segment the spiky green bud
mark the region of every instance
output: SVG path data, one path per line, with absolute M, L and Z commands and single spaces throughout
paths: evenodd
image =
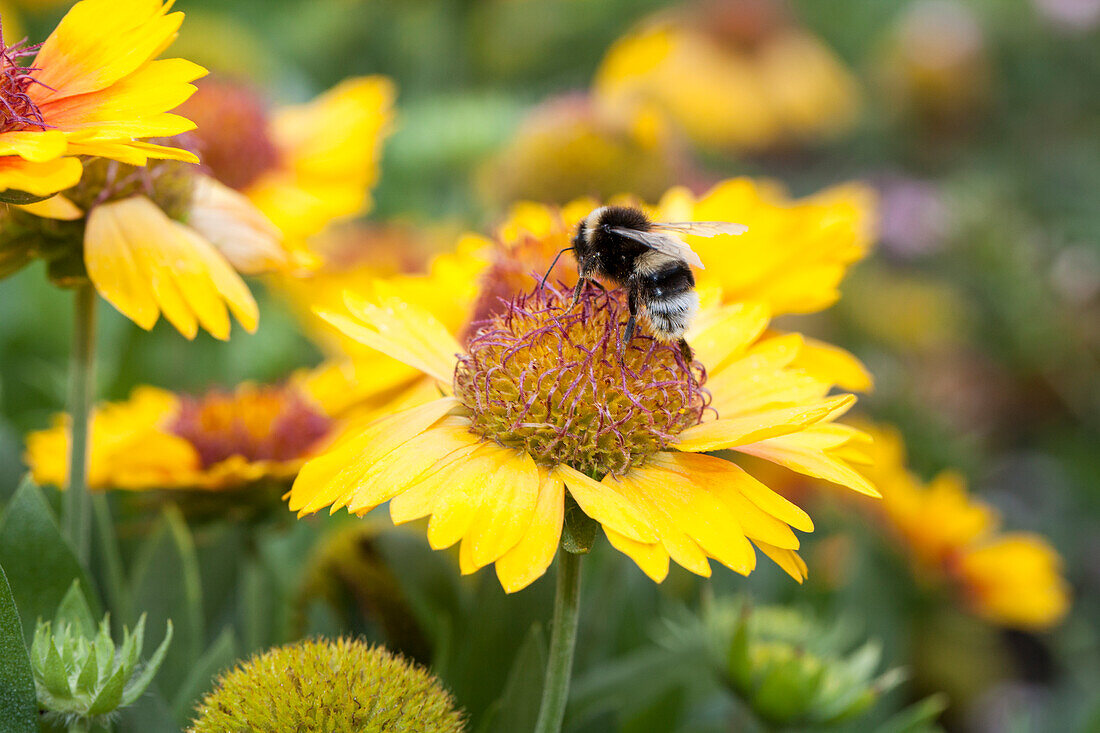
M 251 658 L 220 678 L 216 688 L 199 705 L 189 733 L 308 733 L 324 731 L 451 733 L 464 731 L 463 719 L 448 692 L 426 671 L 389 652 L 360 641 L 342 638 L 337 640 L 309 640 L 276 648 Z
M 133 632 L 124 627 L 122 644 L 117 647 L 111 637 L 109 616 L 103 618 L 94 637 L 80 620 L 59 618 L 53 622 L 38 622 L 31 650 L 31 658 L 39 707 L 55 722 L 66 725 L 79 721 L 90 723 L 102 723 L 117 709 L 132 704 L 144 693 L 162 663 L 172 637 L 172 624 L 168 622 L 165 637 L 148 662 L 143 665 L 139 664 L 144 642 L 145 615 L 141 616 Z
M 843 653 L 839 639 L 813 620 L 788 609 L 763 608 L 741 613 L 729 642 L 725 679 L 761 718 L 782 725 L 827 725 L 857 717 L 868 710 L 882 694 L 898 684 L 904 676 L 897 668 L 878 675 L 882 647 L 875 642 L 868 642 L 849 653 Z

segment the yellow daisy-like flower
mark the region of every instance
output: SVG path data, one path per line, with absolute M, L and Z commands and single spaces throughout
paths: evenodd
M 183 59 L 154 60 L 175 38 L 184 14 L 168 12 L 172 4 L 154 0 L 81 0 L 67 13 L 27 67 L 19 62 L 32 51 L 0 42 L 0 193 L 10 192 L 4 199 L 19 203 L 20 191 L 30 199 L 43 197 L 75 185 L 82 175 L 81 155 L 108 158 L 134 165 L 145 165 L 150 157 L 198 162 L 192 152 L 139 140 L 143 138 L 171 136 L 195 128 L 187 118 L 168 113 L 188 98 L 195 89 L 191 82 L 206 73 L 203 68 Z
M 788 142 L 805 142 L 834 137 L 851 129 L 859 112 L 860 94 L 857 83 L 838 57 L 823 43 L 785 18 L 776 2 L 709 3 L 693 14 L 663 14 L 647 22 L 611 46 L 596 75 L 593 89 L 602 106 L 621 112 L 659 109 L 701 147 L 725 151 L 755 151 Z
M 333 222 L 362 214 L 370 205 L 370 190 L 377 180 L 381 143 L 392 127 L 394 90 L 391 80 L 380 76 L 349 78 L 307 104 L 270 111 L 256 92 L 243 85 L 221 80 L 205 80 L 183 110 L 199 124 L 200 156 L 218 180 L 247 196 L 293 242 L 304 265 L 312 259 L 303 242 Z
M 315 373 L 306 373 L 280 385 L 243 384 L 231 391 L 214 390 L 196 398 L 148 386 L 137 387 L 126 401 L 101 405 L 93 412 L 88 483 L 92 490 L 120 489 L 125 490 L 174 489 L 228 490 L 247 487 L 262 479 L 287 481 L 297 474 L 303 462 L 336 436 L 338 423 L 329 406 L 317 398 Z M 45 485 L 66 486 L 70 434 L 68 415 L 57 415 L 51 428 L 28 434 L 25 459 L 36 482 Z
M 995 624 L 1035 630 L 1053 627 L 1067 614 L 1070 604 L 1068 587 L 1061 575 L 1061 557 L 1045 538 L 1031 533 L 1002 533 L 999 517 L 992 507 L 971 497 L 961 476 L 945 471 L 925 485 L 907 470 L 903 440 L 895 429 L 867 428 L 874 436 L 873 467 L 864 471 L 880 488 L 884 497 L 876 505 L 887 523 L 903 540 L 917 570 L 934 583 L 945 583 L 973 613 Z
M 162 315 L 187 338 L 194 338 L 200 327 L 221 340 L 230 337 L 230 311 L 247 331 L 254 331 L 258 322 L 258 306 L 237 270 L 250 273 L 285 265 L 289 259 L 277 230 L 244 196 L 201 174 L 189 164 L 163 160 L 139 168 L 102 158 L 87 162 L 81 183 L 43 202 L 4 210 L 0 249 L 16 253 L 17 260 L 8 271 L 37 256 L 47 260 L 51 277 L 62 285 L 87 277 L 101 296 L 143 329 L 151 329 Z
M 774 314 L 811 312 L 829 306 L 838 296 L 837 286 L 850 265 L 865 256 L 874 239 L 874 199 L 869 190 L 855 183 L 834 187 L 807 198 L 791 201 L 777 185 L 731 178 L 698 198 L 683 188 L 671 189 L 657 205 L 644 207 L 657 220 L 725 220 L 746 223 L 750 230 L 734 240 L 693 238 L 692 244 L 708 267 L 697 273 L 700 289 L 727 303 L 753 303 Z M 560 207 L 527 202 L 515 204 L 492 238 L 473 233 L 462 236 L 454 251 L 435 256 L 426 272 L 392 275 L 367 267 L 323 267 L 308 278 L 286 283 L 297 306 L 330 310 L 341 307 L 344 288 L 369 296 L 398 297 L 429 312 L 462 340 L 471 333 L 472 325 L 495 314 L 508 299 L 530 290 L 547 271 L 556 254 L 569 246 L 577 224 L 600 203 L 586 197 Z M 343 393 L 349 401 L 385 405 L 387 397 L 408 398 L 408 389 L 422 393 L 428 380 L 402 362 L 390 358 L 329 327 L 319 331 L 311 327 L 332 358 L 350 357 L 356 368 L 333 371 L 332 391 Z M 840 349 L 805 337 L 796 366 L 818 372 L 845 390 L 864 391 L 871 387 L 870 374 L 853 356 Z M 548 281 L 574 285 L 578 276 L 573 259 L 561 256 Z
M 654 113 L 639 112 L 620 120 L 595 105 L 588 95 L 570 94 L 539 105 L 532 110 L 509 143 L 482 172 L 481 183 L 492 201 L 505 204 L 518 200 L 565 202 L 582 195 L 608 197 L 623 191 L 633 191 L 645 198 L 655 198 L 677 180 L 685 180 L 685 164 L 662 117 Z
M 769 317 L 764 306 L 714 305 L 702 311 L 688 337 L 700 362 L 685 364 L 675 348 L 638 335 L 617 358 L 627 311 L 620 292 L 606 293 L 589 286 L 574 309 L 567 309 L 569 293 L 552 289 L 511 300 L 476 330 L 463 347 L 442 323 L 425 310 L 392 297 L 370 302 L 347 292 L 347 311 L 320 314 L 344 333 L 425 373 L 445 396 L 385 416 L 347 434 L 328 451 L 304 465 L 289 496 L 291 509 L 305 515 L 326 507 L 365 514 L 386 501 L 396 524 L 430 516 L 427 533 L 432 548 L 442 549 L 461 541 L 459 560 L 463 574 L 493 563 L 505 591 L 518 591 L 545 573 L 557 550 L 569 505 L 601 524 L 609 540 L 658 583 L 666 576 L 671 560 L 700 575 L 710 576 L 710 558 L 744 575 L 755 567 L 754 545 L 799 581 L 806 575 L 793 529 L 812 531 L 810 517 L 731 462 L 703 452 L 737 450 L 877 496 L 874 487 L 847 464 L 848 457 L 862 455 L 865 435 L 834 421 L 856 400 L 853 395 L 828 396 L 833 384 L 793 365 L 805 343 L 799 335 L 765 335 Z

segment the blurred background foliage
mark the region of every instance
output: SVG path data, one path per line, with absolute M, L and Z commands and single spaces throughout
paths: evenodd
M 811 577 L 801 588 L 770 566 L 746 579 L 721 571 L 705 583 L 676 569 L 660 587 L 601 544 L 587 567 L 570 731 L 722 731 L 740 720 L 728 670 L 705 668 L 689 652 L 718 603 L 784 604 L 851 639 L 876 639 L 884 661 L 851 676 L 886 699 L 850 729 L 918 730 L 946 704 L 940 723 L 954 731 L 1097 730 L 1100 720 L 1100 270 L 1100 4 L 1095 0 L 818 0 L 710 2 L 695 8 L 727 42 L 759 50 L 783 27 L 828 50 L 844 84 L 841 120 L 818 134 L 780 125 L 745 142 L 738 130 L 684 130 L 667 116 L 616 106 L 602 63 L 617 39 L 681 17 L 682 8 L 653 0 L 237 0 L 179 0 L 188 17 L 173 53 L 261 87 L 274 103 L 301 103 L 350 75 L 385 74 L 398 85 L 397 113 L 368 220 L 429 229 L 443 243 L 464 230 L 489 231 L 517 196 L 553 200 L 630 190 L 651 197 L 678 182 L 700 189 L 721 178 L 745 174 L 779 180 L 798 196 L 846 180 L 866 180 L 880 193 L 880 244 L 846 279 L 840 303 L 797 328 L 850 349 L 867 362 L 877 386 L 860 404 L 865 414 L 901 427 L 914 471 L 925 479 L 948 467 L 965 475 L 972 493 L 999 510 L 1007 528 L 1043 533 L 1062 555 L 1073 596 L 1072 612 L 1055 630 L 1010 630 L 976 618 L 909 567 L 898 543 L 826 488 L 804 494 L 819 529 L 805 544 Z M 97 543 L 95 573 L 112 592 L 113 623 L 133 625 L 143 610 L 157 635 L 170 615 L 176 634 L 154 688 L 121 722 L 123 730 L 177 730 L 216 672 L 264 647 L 313 634 L 359 633 L 432 666 L 469 714 L 472 731 L 522 730 L 532 703 L 517 692 L 541 677 L 552 580 L 506 599 L 489 572 L 459 579 L 451 558 L 384 520 L 361 522 L 341 516 L 298 522 L 276 510 L 248 524 L 195 519 L 175 495 L 158 504 L 116 494 L 97 501 L 114 506 L 118 546 Z M 190 344 L 164 323 L 148 334 L 102 305 L 97 395 L 118 400 L 142 382 L 190 393 L 251 379 L 273 382 L 321 357 L 281 298 L 257 288 L 263 314 L 259 331 L 221 344 L 203 334 Z M 71 309 L 35 264 L 0 284 L 0 495 L 11 513 L 42 519 L 43 495 L 21 484 L 23 436 L 63 408 Z M 43 38 L 65 7 L 7 0 L 3 28 Z M 780 639 L 795 652 L 846 658 L 859 645 L 841 640 L 826 650 L 806 630 Z M 878 675 L 905 668 L 906 683 L 874 686 Z M 812 73 L 804 57 L 794 57 L 784 79 Z M 770 721 L 768 730 L 807 721 Z M 706 122 L 706 108 L 684 114 Z

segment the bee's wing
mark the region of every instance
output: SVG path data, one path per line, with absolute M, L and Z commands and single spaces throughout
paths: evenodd
M 652 229 L 706 237 L 712 237 L 726 234 L 733 235 L 740 235 L 747 231 L 748 227 L 742 224 L 727 222 L 659 222 L 651 225 Z
M 682 259 L 691 265 L 701 269 L 705 269 L 703 264 L 697 253 L 692 250 L 689 245 L 678 236 L 660 231 L 645 231 L 624 227 L 611 227 L 610 231 L 638 242 L 654 250 L 678 259 Z

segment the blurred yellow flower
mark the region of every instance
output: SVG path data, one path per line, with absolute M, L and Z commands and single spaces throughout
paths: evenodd
M 199 90 L 183 109 L 198 123 L 199 153 L 215 177 L 244 194 L 281 230 L 307 265 L 311 259 L 303 240 L 322 231 L 331 222 L 364 213 L 370 205 L 370 189 L 377 180 L 381 143 L 392 125 L 393 83 L 383 76 L 349 78 L 309 103 L 268 111 L 262 99 L 244 84 L 212 79 L 199 85 Z
M 87 163 L 81 183 L 45 201 L 4 211 L 2 249 L 48 260 L 52 279 L 62 284 L 87 277 L 101 296 L 140 327 L 150 330 L 162 315 L 188 339 L 194 338 L 200 327 L 221 340 L 230 337 L 229 310 L 248 332 L 257 329 L 258 306 L 237 270 L 252 273 L 288 265 L 289 255 L 282 247 L 280 234 L 246 198 L 185 164 L 165 160 L 139 168 L 100 158 Z
M 584 195 L 607 197 L 623 191 L 633 191 L 644 198 L 656 197 L 676 181 L 685 179 L 683 156 L 679 155 L 667 125 L 658 114 L 642 111 L 627 118 L 614 116 L 597 107 L 587 95 L 572 94 L 551 100 L 533 108 L 510 142 L 481 172 L 481 185 L 493 202 L 506 204 L 518 200 L 565 202 Z
M 861 97 L 856 81 L 829 47 L 785 18 L 777 2 L 755 2 L 701 4 L 688 14 L 664 13 L 645 22 L 610 48 L 595 76 L 594 91 L 601 106 L 620 113 L 654 108 L 663 112 L 696 143 L 705 148 L 724 151 L 756 151 L 786 143 L 799 143 L 834 137 L 850 130 L 857 118 Z
M 874 439 L 872 466 L 863 471 L 881 490 L 883 498 L 875 506 L 891 529 L 900 536 L 917 570 L 929 581 L 946 584 L 975 615 L 999 625 L 1037 630 L 1055 626 L 1068 613 L 1070 602 L 1068 585 L 1061 575 L 1061 557 L 1043 537 L 1033 534 L 1000 532 L 1000 518 L 993 508 L 969 495 L 962 477 L 946 471 L 925 484 L 907 470 L 904 444 L 898 431 L 882 427 L 867 427 Z
M 348 336 L 420 370 L 444 396 L 387 414 L 353 431 L 303 468 L 290 495 L 290 508 L 302 514 L 345 507 L 361 515 L 388 501 L 396 524 L 431 516 L 427 532 L 432 548 L 443 549 L 460 541 L 460 570 L 466 574 L 492 563 L 506 592 L 519 590 L 543 575 L 557 551 L 567 506 L 573 505 L 602 526 L 612 545 L 632 558 L 654 581 L 664 580 L 671 560 L 700 575 L 710 576 L 709 557 L 745 575 L 755 567 L 753 544 L 799 581 L 806 574 L 791 527 L 812 532 L 810 518 L 731 462 L 702 454 L 723 449 L 742 452 L 876 496 L 875 488 L 848 465 L 846 457 L 860 457 L 865 446 L 862 433 L 834 422 L 856 399 L 851 395 L 829 396 L 833 384 L 792 365 L 804 343 L 799 335 L 767 336 L 768 310 L 762 305 L 712 305 L 701 313 L 688 337 L 700 362 L 685 364 L 676 349 L 640 335 L 616 358 L 626 308 L 618 292 L 607 294 L 589 286 L 579 306 L 566 313 L 569 291 L 549 290 L 505 302 L 460 345 L 455 334 L 427 310 L 392 296 L 368 300 L 346 292 L 346 308 L 319 313 Z
M 167 112 L 185 101 L 195 89 L 191 82 L 205 74 L 204 68 L 183 59 L 153 60 L 173 41 L 183 19 L 183 12 L 168 13 L 171 4 L 155 0 L 83 0 L 72 7 L 26 67 L 19 62 L 31 53 L 19 46 L 6 46 L 0 37 L 0 192 L 11 192 L 6 198 L 18 204 L 21 192 L 30 201 L 73 186 L 80 180 L 83 167 L 79 156 L 99 156 L 142 167 L 150 157 L 198 162 L 192 152 L 139 140 L 143 138 L 171 136 L 195 128 L 189 119 Z
M 891 32 L 886 35 L 874 66 L 876 78 L 886 97 L 885 108 L 897 115 L 914 117 L 939 131 L 945 128 L 972 126 L 989 104 L 992 91 L 992 71 L 983 31 L 976 15 L 966 4 L 944 0 L 921 0 L 907 6 Z
M 305 460 L 336 435 L 337 423 L 327 405 L 313 396 L 314 373 L 304 373 L 281 385 L 260 385 L 245 383 L 230 391 L 215 390 L 196 398 L 148 386 L 137 387 L 127 401 L 99 405 L 93 413 L 89 469 L 89 487 L 96 490 L 117 489 L 130 490 L 175 489 L 227 490 L 246 487 L 262 479 L 288 480 L 296 474 Z M 37 483 L 66 486 L 69 427 L 68 415 L 57 415 L 51 428 L 28 434 L 25 459 Z

